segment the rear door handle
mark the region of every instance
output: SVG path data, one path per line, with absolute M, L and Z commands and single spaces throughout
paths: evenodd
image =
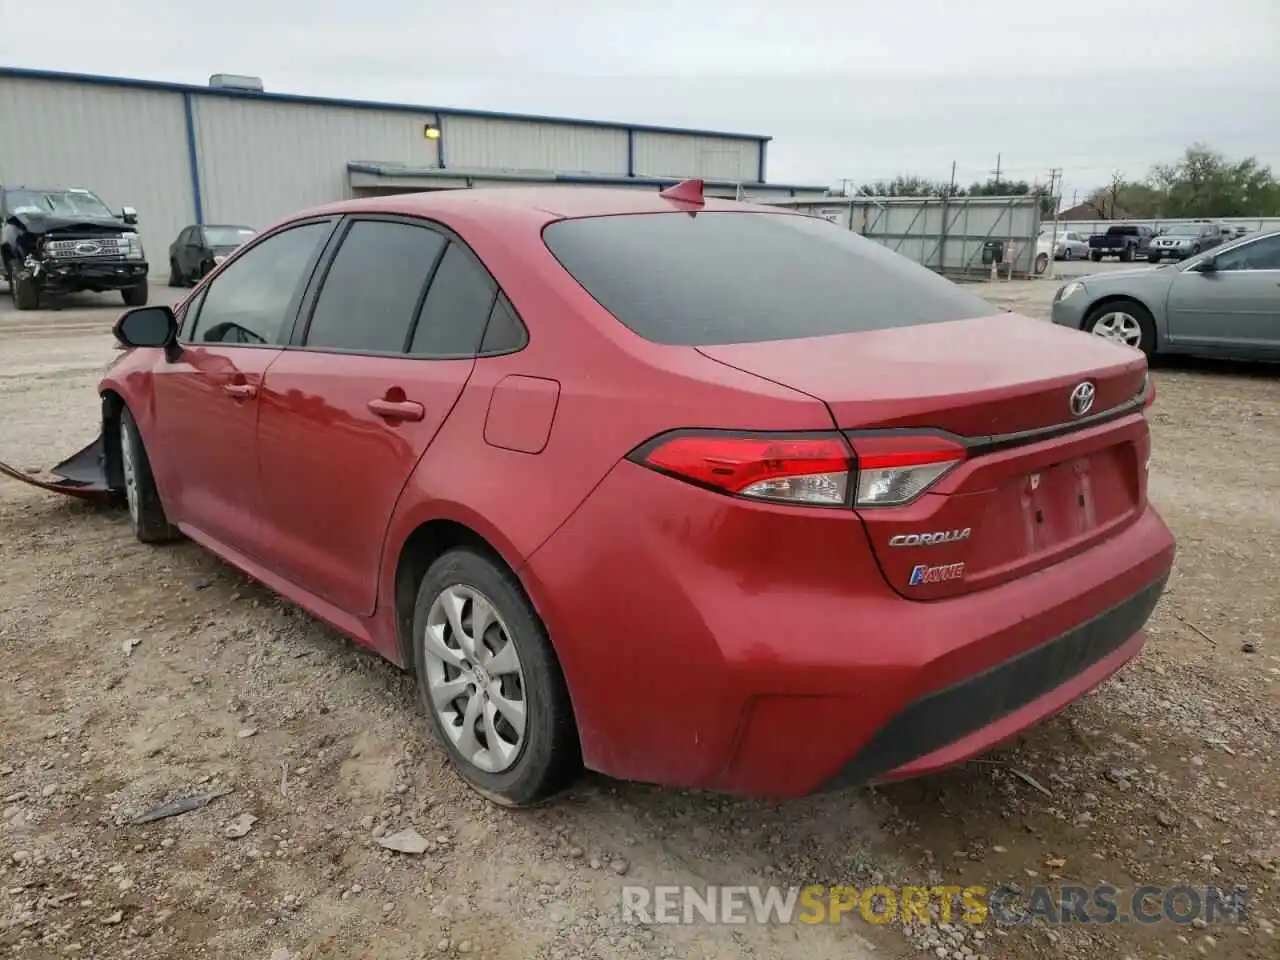
M 240 399 L 251 399 L 257 396 L 257 388 L 249 384 L 226 384 L 223 387 L 223 392 L 232 397 Z
M 425 409 L 422 404 L 412 401 L 394 401 L 383 399 L 376 399 L 368 401 L 367 408 L 374 414 L 387 420 L 412 421 L 421 421 L 425 415 Z

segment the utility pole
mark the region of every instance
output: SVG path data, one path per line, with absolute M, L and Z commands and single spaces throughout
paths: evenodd
M 998 152 L 997 159 L 997 165 L 994 171 L 988 171 L 994 174 L 994 181 L 997 195 L 999 192 L 1001 168 L 1002 154 Z
M 1049 259 L 1047 267 L 1048 278 L 1052 280 L 1056 275 L 1056 241 L 1058 233 L 1058 209 L 1059 205 L 1056 195 L 1056 186 L 1060 186 L 1062 172 L 1061 168 L 1052 168 L 1049 172 L 1049 196 L 1053 211 L 1053 225 L 1051 235 L 1051 244 L 1049 250 Z
M 948 191 L 948 198 L 953 197 L 955 194 L 957 162 L 953 160 L 951 171 L 950 181 Z

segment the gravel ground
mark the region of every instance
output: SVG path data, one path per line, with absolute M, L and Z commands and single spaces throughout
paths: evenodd
M 1151 493 L 1181 543 L 1176 569 L 1141 658 L 1090 697 L 983 760 L 923 781 L 774 805 L 588 778 L 563 799 L 532 812 L 499 811 L 460 786 L 419 715 L 410 680 L 187 542 L 156 550 L 134 542 L 121 515 L 0 479 L 0 953 L 21 957 L 350 958 L 823 958 L 906 957 L 1074 958 L 1277 957 L 1280 780 L 1274 773 L 1280 729 L 1280 610 L 1274 585 L 1280 525 L 1280 385 L 1273 369 L 1190 364 L 1158 367 Z M 842 924 L 635 926 L 621 918 L 623 884 L 1019 884 L 1027 895 L 1036 883 L 1247 887 L 1250 911 L 1242 923 L 1062 926 Z M 18 315 L 0 308 L 0 458 L 25 468 L 46 467 L 93 437 L 96 378 L 113 353 L 108 330 L 119 301 L 85 297 L 60 311 Z M 1041 317 L 1055 284 L 1033 280 L 988 287 L 992 300 Z M 155 804 L 190 796 L 208 804 L 178 817 L 132 823 Z M 409 828 L 418 853 L 393 852 L 379 842 Z

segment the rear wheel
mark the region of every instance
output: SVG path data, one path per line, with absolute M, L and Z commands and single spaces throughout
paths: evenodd
M 1102 253 L 1099 251 L 1091 251 L 1090 255 L 1090 259 L 1094 262 L 1100 262 L 1102 259 Z
M 1155 351 L 1155 332 L 1154 321 L 1149 311 L 1136 301 L 1117 301 L 1096 306 L 1085 319 L 1084 330 L 1104 338 L 1140 350 L 1149 355 Z
M 129 307 L 145 306 L 148 300 L 148 285 L 145 280 L 140 283 L 130 288 L 126 288 L 121 291 L 124 303 Z
M 1072 251 L 1070 247 L 1066 247 L 1063 251 L 1062 258 L 1065 261 L 1071 261 L 1073 257 Z
M 1047 253 L 1041 253 L 1036 256 L 1034 264 L 1034 272 L 1037 274 L 1043 274 L 1047 268 L 1049 259 Z
M 1123 262 L 1131 262 L 1134 258 L 1134 251 L 1132 247 L 1125 247 L 1121 252 L 1119 258 Z
M 121 471 L 125 495 L 132 528 L 138 540 L 145 543 L 157 543 L 176 539 L 181 534 L 168 520 L 161 502 L 141 436 L 131 412 L 126 407 L 121 410 L 118 423 Z
M 536 804 L 567 786 L 581 767 L 580 748 L 565 681 L 543 625 L 512 574 L 488 556 L 469 547 L 447 551 L 431 565 L 418 590 L 413 619 L 413 657 L 421 699 L 441 743 L 467 783 L 488 799 L 508 807 Z

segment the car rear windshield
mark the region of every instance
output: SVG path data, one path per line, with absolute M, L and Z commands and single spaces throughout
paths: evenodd
M 1112 226 L 1107 229 L 1106 235 L 1110 236 L 1125 235 L 1138 235 L 1139 229 L 1134 226 Z
M 544 242 L 569 273 L 608 311 L 639 336 L 657 343 L 695 346 L 802 338 L 988 316 L 996 311 L 990 304 L 904 256 L 822 219 L 794 214 L 707 212 L 694 215 L 675 212 L 559 220 L 543 230 Z

